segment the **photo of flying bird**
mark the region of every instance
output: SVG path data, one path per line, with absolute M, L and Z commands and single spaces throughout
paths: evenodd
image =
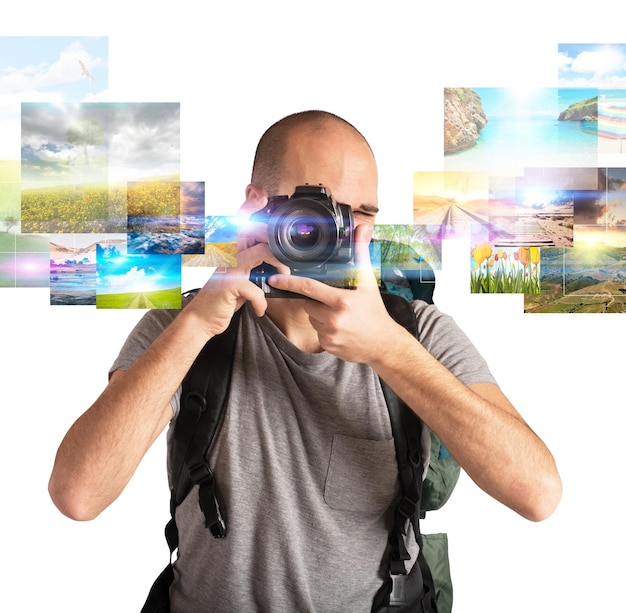
M 81 60 L 79 60 L 79 64 L 80 64 L 82 70 L 82 74 L 87 77 L 90 81 L 94 81 L 94 78 Z

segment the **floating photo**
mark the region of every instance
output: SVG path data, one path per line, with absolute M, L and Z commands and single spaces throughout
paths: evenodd
M 164 179 L 129 183 L 127 188 L 128 240 L 128 253 L 197 254 L 204 254 L 204 183 L 179 182 L 175 179 Z
M 165 177 L 179 179 L 180 155 L 180 128 L 179 103 L 88 103 L 59 105 L 48 103 L 23 103 L 22 107 L 21 204 L 22 230 L 26 232 L 69 233 L 114 233 L 126 231 L 126 213 L 127 183 L 132 180 L 153 180 Z
M 57 103 L 100 102 L 106 100 L 108 85 L 108 37 L 28 36 L 0 36 L 0 91 L 4 93 L 0 110 L 0 160 L 20 160 L 20 103 L 38 100 L 53 101 Z
M 489 224 L 489 187 L 491 177 L 490 173 L 450 171 L 448 172 L 415 172 L 413 194 L 413 223 L 420 225 L 441 225 L 442 238 L 450 238 L 468 236 L 470 226 L 474 224 Z
M 429 226 L 423 225 L 383 224 L 375 226 L 372 243 L 370 247 L 370 259 L 379 279 L 383 282 L 387 290 L 411 300 L 415 299 L 432 300 L 435 280 L 435 270 L 441 270 L 441 226 L 436 224 Z
M 51 236 L 50 245 L 50 305 L 96 305 L 96 243 L 104 238 L 97 235 L 89 234 L 56 234 Z
M 559 68 L 558 72 L 559 86 L 567 89 L 596 88 L 598 97 L 596 117 L 585 117 L 581 119 L 581 126 L 589 133 L 598 137 L 598 154 L 626 154 L 626 147 L 624 141 L 626 134 L 626 44 L 584 44 L 559 44 Z
M 223 216 L 215 215 L 205 217 L 205 246 L 203 255 L 183 255 L 183 266 L 194 267 L 232 267 L 237 265 L 237 237 L 242 219 L 236 216 Z
M 598 198 L 599 186 L 604 181 L 597 168 L 555 168 L 541 167 L 524 169 L 523 176 L 502 180 L 494 179 L 491 186 L 489 207 L 490 229 L 489 239 L 498 247 L 519 246 L 536 246 L 540 247 L 557 246 L 571 246 L 573 242 L 573 232 L 576 206 L 585 207 L 589 201 L 593 202 Z
M 49 237 L 45 235 L 39 235 L 21 234 L 19 221 L 7 220 L 0 222 L 0 287 L 49 287 Z
M 582 229 L 582 234 L 577 230 L 574 247 L 561 249 L 557 248 L 542 249 L 541 292 L 537 295 L 525 296 L 524 311 L 528 313 L 624 313 L 626 309 L 626 246 L 616 247 L 608 245 L 602 240 L 604 229 L 589 227 Z
M 98 244 L 96 250 L 96 308 L 133 308 L 146 309 L 151 308 L 174 309 L 181 308 L 181 255 L 145 254 L 126 254 L 126 238 L 122 238 Z
M 597 134 L 582 128 L 581 120 L 597 118 L 598 91 L 591 89 L 524 88 L 445 88 L 444 93 L 444 168 L 448 170 L 497 172 L 506 171 L 518 176 L 525 166 L 596 166 L 598 162 Z
M 475 227 L 472 234 L 470 260 L 470 293 L 514 293 L 535 294 L 540 292 L 541 249 L 537 246 L 499 247 L 489 241 L 488 234 L 483 227 Z

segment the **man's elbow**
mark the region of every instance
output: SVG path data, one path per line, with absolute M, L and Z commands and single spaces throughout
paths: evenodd
M 91 497 L 85 492 L 76 487 L 71 485 L 56 478 L 53 473 L 48 485 L 48 491 L 53 503 L 62 514 L 71 519 L 77 521 L 89 521 L 96 518 L 103 509 L 93 504 Z
M 545 477 L 537 484 L 530 495 L 526 497 L 525 503 L 520 510 L 520 514 L 530 521 L 537 522 L 543 521 L 551 516 L 556 509 L 561 499 L 562 493 L 562 484 L 559 474 L 556 472 Z

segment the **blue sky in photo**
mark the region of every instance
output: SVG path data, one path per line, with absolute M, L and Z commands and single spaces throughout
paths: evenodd
M 626 44 L 558 44 L 558 87 L 611 89 L 626 89 Z
M 7 37 L 0 36 L 0 159 L 20 159 L 20 118 L 22 102 L 48 102 L 53 104 L 106 101 L 108 86 L 108 37 L 17 36 Z
M 102 257 L 98 253 L 97 266 L 97 294 L 136 292 L 146 292 L 179 287 L 181 283 L 181 257 L 161 254 L 138 254 L 129 255 L 121 253 L 117 253 Z

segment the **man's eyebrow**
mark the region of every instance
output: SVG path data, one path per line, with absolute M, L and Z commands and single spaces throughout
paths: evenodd
M 359 205 L 351 208 L 355 211 L 367 213 L 376 214 L 379 212 L 379 208 L 373 205 L 365 204 L 361 204 Z M 338 203 L 341 204 L 346 204 L 344 203 Z

